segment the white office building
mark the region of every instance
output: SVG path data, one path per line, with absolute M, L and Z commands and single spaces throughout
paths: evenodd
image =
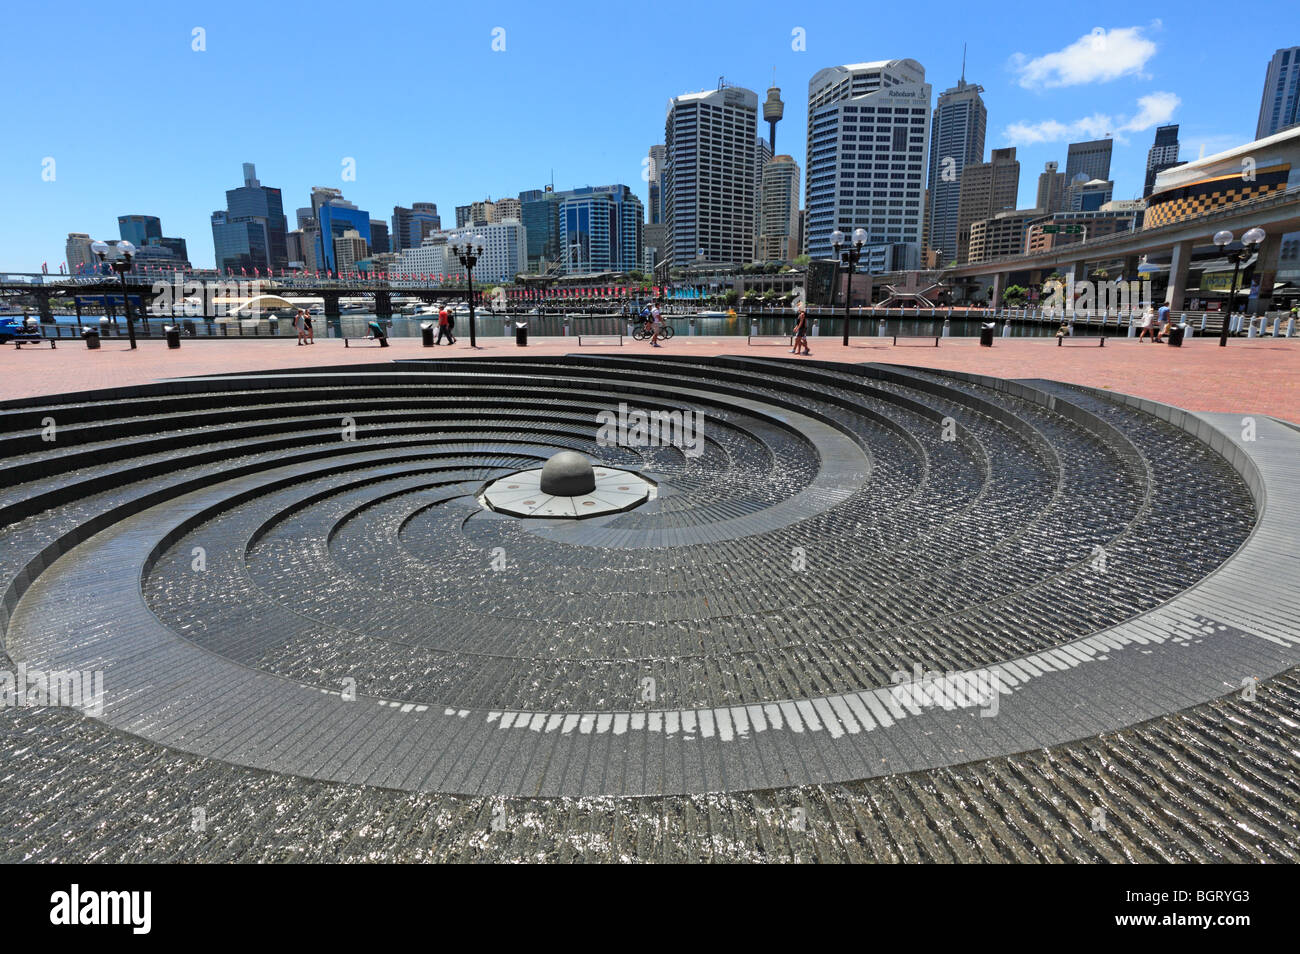
M 930 123 L 931 86 L 924 80 L 924 68 L 914 60 L 902 59 L 827 68 L 817 72 L 809 82 L 807 160 L 805 193 L 806 253 L 815 259 L 832 257 L 831 233 L 837 229 L 849 236 L 859 226 L 868 232 L 868 240 L 859 269 L 876 272 L 918 268 L 920 264 L 925 202 L 925 181 Z
M 756 232 L 757 194 L 757 132 L 758 94 L 751 89 L 724 86 L 716 90 L 682 95 L 671 99 L 665 125 L 666 173 L 662 197 L 668 244 L 667 257 L 673 265 L 710 264 L 740 264 L 752 261 Z

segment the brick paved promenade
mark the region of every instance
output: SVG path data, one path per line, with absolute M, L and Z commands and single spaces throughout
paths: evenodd
M 978 373 L 1005 378 L 1045 378 L 1115 390 L 1197 411 L 1258 412 L 1300 423 L 1300 340 L 1233 340 L 1222 350 L 1215 339 L 1191 339 L 1180 349 L 1123 339 L 1109 339 L 1104 349 L 1084 346 L 1058 347 L 1052 338 L 999 338 L 992 349 L 979 348 L 976 339 L 948 338 L 937 348 L 923 346 L 921 339 L 895 348 L 886 339 L 856 338 L 846 350 L 835 337 L 812 338 L 813 357 L 820 360 L 893 363 Z M 314 347 L 297 347 L 291 339 L 271 341 L 187 340 L 179 351 L 169 352 L 161 340 L 142 341 L 133 355 L 122 339 L 107 340 L 99 351 L 89 351 L 78 342 L 65 342 L 57 349 L 0 347 L 0 400 L 96 388 L 152 382 L 171 377 L 291 367 L 326 366 L 407 357 L 457 357 L 473 354 L 464 335 L 456 346 L 425 349 L 416 338 L 393 338 L 391 348 L 381 350 L 367 342 L 345 349 L 341 341 L 320 339 Z M 702 356 L 737 354 L 753 357 L 786 355 L 788 350 L 778 344 L 747 345 L 744 339 L 678 336 L 655 352 L 645 343 L 625 340 L 625 346 L 578 347 L 576 338 L 534 339 L 526 349 L 518 348 L 510 338 L 483 336 L 477 354 L 495 356 L 602 353 Z

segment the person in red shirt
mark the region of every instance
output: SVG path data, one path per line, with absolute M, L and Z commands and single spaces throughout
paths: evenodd
M 439 330 L 435 345 L 442 344 L 444 335 L 446 336 L 448 345 L 454 344 L 454 339 L 451 334 L 450 313 L 444 305 L 439 311 L 438 316 L 438 322 Z

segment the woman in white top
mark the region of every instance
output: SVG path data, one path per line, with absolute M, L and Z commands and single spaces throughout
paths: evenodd
M 1157 330 L 1155 326 L 1155 316 L 1152 309 L 1148 307 L 1143 314 L 1142 319 L 1139 325 L 1139 330 L 1138 340 L 1141 341 L 1149 332 L 1152 336 L 1153 343 L 1158 341 L 1157 334 Z

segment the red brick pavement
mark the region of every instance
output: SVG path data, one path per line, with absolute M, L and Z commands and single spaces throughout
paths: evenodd
M 920 339 L 895 347 L 887 339 L 855 338 L 846 350 L 835 337 L 810 338 L 814 359 L 903 364 L 980 373 L 1009 378 L 1046 378 L 1112 389 L 1199 411 L 1262 413 L 1300 422 L 1300 339 L 1234 339 L 1220 349 L 1215 338 L 1192 338 L 1180 349 L 1127 339 L 1110 339 L 1104 348 L 1079 345 L 1058 348 L 1053 338 L 997 338 L 992 349 L 978 347 L 976 339 L 944 339 L 939 348 L 926 347 Z M 383 350 L 366 341 L 345 349 L 340 340 L 320 339 L 316 345 L 298 347 L 293 340 L 232 341 L 214 340 L 185 341 L 181 349 L 169 351 L 161 340 L 142 341 L 134 353 L 119 339 L 106 340 L 99 351 L 89 351 L 77 340 L 64 341 L 55 351 L 44 347 L 0 347 L 0 400 L 157 381 L 165 378 L 267 369 L 367 363 L 401 357 L 456 357 L 472 354 L 465 336 L 456 345 L 424 350 L 418 338 L 391 339 L 392 347 Z M 534 339 L 526 349 L 516 347 L 512 338 L 480 337 L 479 355 L 545 355 L 604 352 L 694 356 L 726 354 L 788 356 L 788 350 L 779 344 L 747 345 L 744 339 L 678 336 L 652 353 L 649 344 L 625 340 L 625 346 L 577 347 L 576 338 Z

